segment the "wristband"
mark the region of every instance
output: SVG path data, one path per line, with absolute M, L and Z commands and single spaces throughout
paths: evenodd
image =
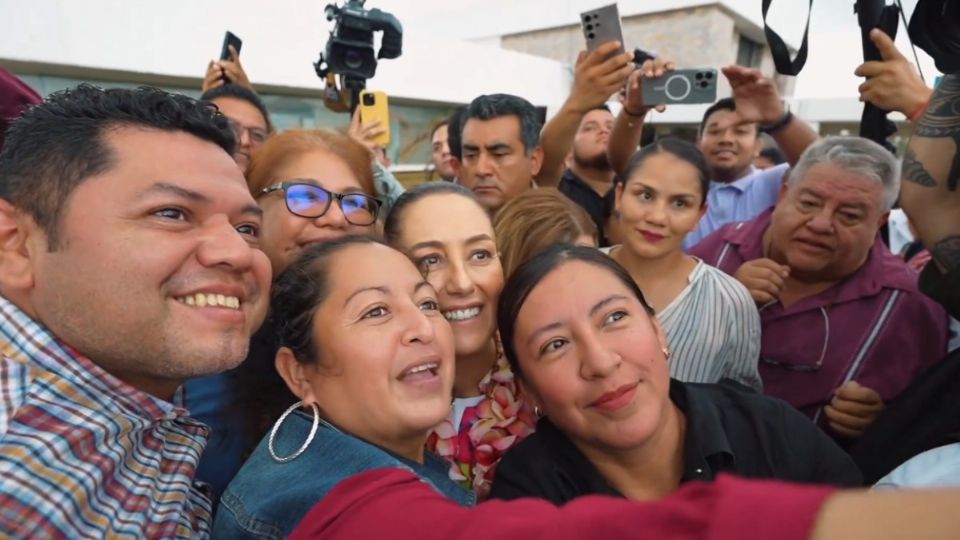
M 916 107 L 911 113 L 907 115 L 908 119 L 913 123 L 916 123 L 924 113 L 929 104 L 929 100 L 926 100 Z
M 637 117 L 645 117 L 648 111 L 650 110 L 646 110 L 639 114 L 631 112 L 628 108 L 624 105 L 622 109 L 628 116 Z
M 758 127 L 759 131 L 768 134 L 772 134 L 784 128 L 793 120 L 794 116 L 792 112 L 788 110 L 782 117 L 773 123 L 765 125 L 761 123 Z

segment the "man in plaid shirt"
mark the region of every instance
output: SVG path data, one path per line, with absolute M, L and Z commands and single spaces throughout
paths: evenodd
M 177 405 L 178 388 L 187 378 L 230 369 L 245 358 L 250 335 L 262 321 L 268 299 L 271 266 L 257 246 L 261 216 L 231 155 L 235 142 L 225 119 L 211 107 L 154 89 L 106 90 L 85 85 L 53 95 L 27 112 L 9 129 L 0 159 L 0 538 L 139 538 L 204 537 L 209 535 L 210 502 L 192 478 L 209 431 Z

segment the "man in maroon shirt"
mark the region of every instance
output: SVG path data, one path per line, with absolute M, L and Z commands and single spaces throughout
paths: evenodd
M 744 284 L 758 304 L 762 326 L 760 372 L 766 393 L 787 401 L 841 437 L 858 437 L 888 402 L 900 394 L 921 371 L 945 356 L 948 336 L 946 311 L 918 291 L 916 274 L 890 253 L 877 234 L 899 192 L 899 164 L 894 156 L 872 141 L 854 137 L 833 137 L 818 142 L 805 152 L 782 189 L 776 207 L 751 221 L 728 224 L 696 245 L 690 253 L 734 276 Z

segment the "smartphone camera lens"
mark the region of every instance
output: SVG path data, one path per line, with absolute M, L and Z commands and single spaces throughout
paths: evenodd
M 592 32 L 591 32 L 587 34 L 587 37 L 592 40 L 593 39 L 595 39 L 596 35 Z
M 702 73 L 696 73 L 695 77 L 698 81 L 703 79 L 704 78 L 704 74 Z
M 363 99 L 363 105 L 366 106 L 373 106 L 375 103 L 375 96 L 371 94 L 364 94 Z
M 586 24 L 585 28 L 586 28 L 587 31 L 592 31 L 594 27 L 592 24 Z
M 697 84 L 702 88 L 707 88 L 709 85 L 710 84 L 706 81 L 702 81 Z
M 714 75 L 713 72 L 707 72 L 705 75 L 706 79 L 709 80 L 713 79 Z

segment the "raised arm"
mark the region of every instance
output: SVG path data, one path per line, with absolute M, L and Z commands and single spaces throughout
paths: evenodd
M 960 75 L 954 74 L 945 76 L 933 94 L 929 104 L 917 124 L 903 161 L 903 181 L 901 191 L 901 204 L 916 228 L 920 238 L 930 251 L 935 262 L 942 272 L 952 272 L 960 268 L 960 192 L 957 188 L 960 181 Z
M 590 53 L 581 52 L 575 66 L 574 83 L 569 96 L 557 113 L 544 127 L 541 134 L 541 145 L 544 151 L 544 161 L 539 173 L 535 179 L 539 186 L 556 187 L 561 179 L 565 159 L 571 148 L 578 128 L 583 116 L 591 110 L 604 104 L 610 96 L 622 88 L 627 78 L 633 69 L 631 53 L 614 54 L 620 45 L 617 41 L 602 45 Z
M 631 157 L 637 150 L 640 144 L 645 118 L 652 108 L 643 102 L 642 93 L 642 80 L 659 77 L 668 71 L 674 69 L 674 64 L 668 60 L 659 59 L 647 60 L 640 69 L 632 73 L 627 82 L 621 110 L 618 115 L 608 142 L 608 161 L 618 176 L 622 178 Z M 654 108 L 659 112 L 665 111 L 665 106 L 659 105 Z
M 805 122 L 788 112 L 775 84 L 758 70 L 734 65 L 725 67 L 722 71 L 731 85 L 737 113 L 740 117 L 742 122 L 771 127 L 770 134 L 786 157 L 791 166 L 795 165 L 806 148 L 818 139 L 818 134 Z

